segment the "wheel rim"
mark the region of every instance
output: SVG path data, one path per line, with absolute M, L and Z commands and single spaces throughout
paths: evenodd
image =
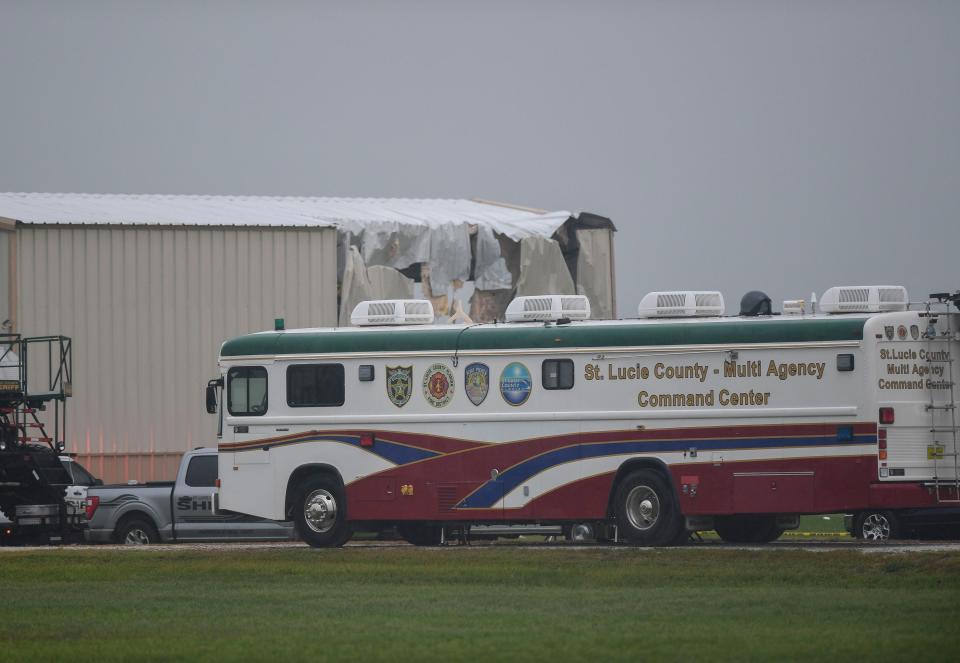
M 310 493 L 304 501 L 304 515 L 306 524 L 313 532 L 324 533 L 332 529 L 336 521 L 337 513 L 337 506 L 335 498 L 328 490 L 319 489 Z
M 582 523 L 572 525 L 571 529 L 571 533 L 570 537 L 572 541 L 582 542 L 587 541 L 593 538 L 593 533 L 592 528 L 590 525 Z
M 639 530 L 649 530 L 657 524 L 660 515 L 661 505 L 658 495 L 653 489 L 645 485 L 640 485 L 633 488 L 627 496 L 625 512 L 628 520 L 633 527 Z
M 890 537 L 890 524 L 888 518 L 881 514 L 871 514 L 864 519 L 862 527 L 862 532 L 864 540 L 888 540 Z
M 135 528 L 128 531 L 124 540 L 124 545 L 146 545 L 150 543 L 150 537 L 142 528 Z

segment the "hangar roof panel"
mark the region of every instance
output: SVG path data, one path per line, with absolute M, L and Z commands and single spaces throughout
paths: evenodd
M 28 224 L 73 225 L 134 225 L 335 227 L 356 232 L 369 225 L 394 224 L 432 228 L 465 223 L 488 227 L 515 240 L 531 236 L 550 236 L 573 215 L 567 211 L 546 212 L 476 200 L 458 199 L 345 198 L 277 196 L 38 193 L 0 193 L 0 217 Z

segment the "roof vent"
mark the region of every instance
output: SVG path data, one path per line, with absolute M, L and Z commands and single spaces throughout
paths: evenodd
M 827 313 L 847 313 L 903 311 L 907 310 L 908 296 L 906 289 L 901 286 L 842 286 L 829 288 L 822 296 L 820 302 L 820 309 Z
M 588 298 L 582 295 L 537 295 L 518 297 L 511 301 L 506 310 L 506 321 L 511 322 L 554 321 L 562 319 L 579 320 L 590 319 L 590 306 Z
M 699 317 L 722 316 L 725 309 L 723 297 L 720 292 L 706 291 L 676 291 L 674 292 L 651 292 L 643 297 L 638 308 L 638 316 L 645 318 L 668 317 Z
M 358 326 L 393 325 L 415 325 L 432 324 L 434 320 L 434 312 L 431 302 L 427 300 L 375 300 L 373 301 L 363 301 L 357 304 L 351 314 L 351 324 Z

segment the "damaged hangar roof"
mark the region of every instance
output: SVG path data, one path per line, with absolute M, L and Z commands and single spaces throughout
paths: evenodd
M 466 223 L 484 227 L 517 241 L 530 236 L 549 237 L 569 219 L 578 216 L 567 211 L 548 212 L 478 200 L 452 199 L 348 198 L 271 196 L 116 194 L 38 193 L 0 193 L 0 217 L 27 224 L 156 225 L 314 227 L 333 227 L 357 233 L 370 225 L 393 224 L 433 228 Z

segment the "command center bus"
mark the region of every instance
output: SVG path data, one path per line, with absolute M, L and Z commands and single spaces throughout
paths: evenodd
M 957 441 L 954 380 L 960 344 L 955 294 L 924 305 L 909 305 L 905 289 L 893 286 L 833 287 L 823 295 L 816 315 L 800 302 L 787 303 L 784 314 L 770 315 L 769 298 L 745 299 L 742 315 L 725 317 L 722 295 L 712 292 L 651 293 L 641 302 L 639 319 L 592 322 L 586 298 L 563 296 L 522 297 L 510 304 L 505 324 L 433 325 L 433 311 L 427 301 L 363 302 L 354 310 L 353 327 L 270 331 L 233 338 L 221 346 L 219 378 L 208 385 L 207 410 L 219 413 L 219 508 L 276 520 L 293 519 L 304 541 L 314 546 L 341 546 L 354 531 L 394 526 L 412 544 L 436 544 L 452 531 L 490 523 L 592 524 L 599 537 L 649 546 L 683 542 L 690 531 L 714 529 L 727 541 L 766 542 L 799 523 L 799 515 L 935 506 L 958 502 Z

